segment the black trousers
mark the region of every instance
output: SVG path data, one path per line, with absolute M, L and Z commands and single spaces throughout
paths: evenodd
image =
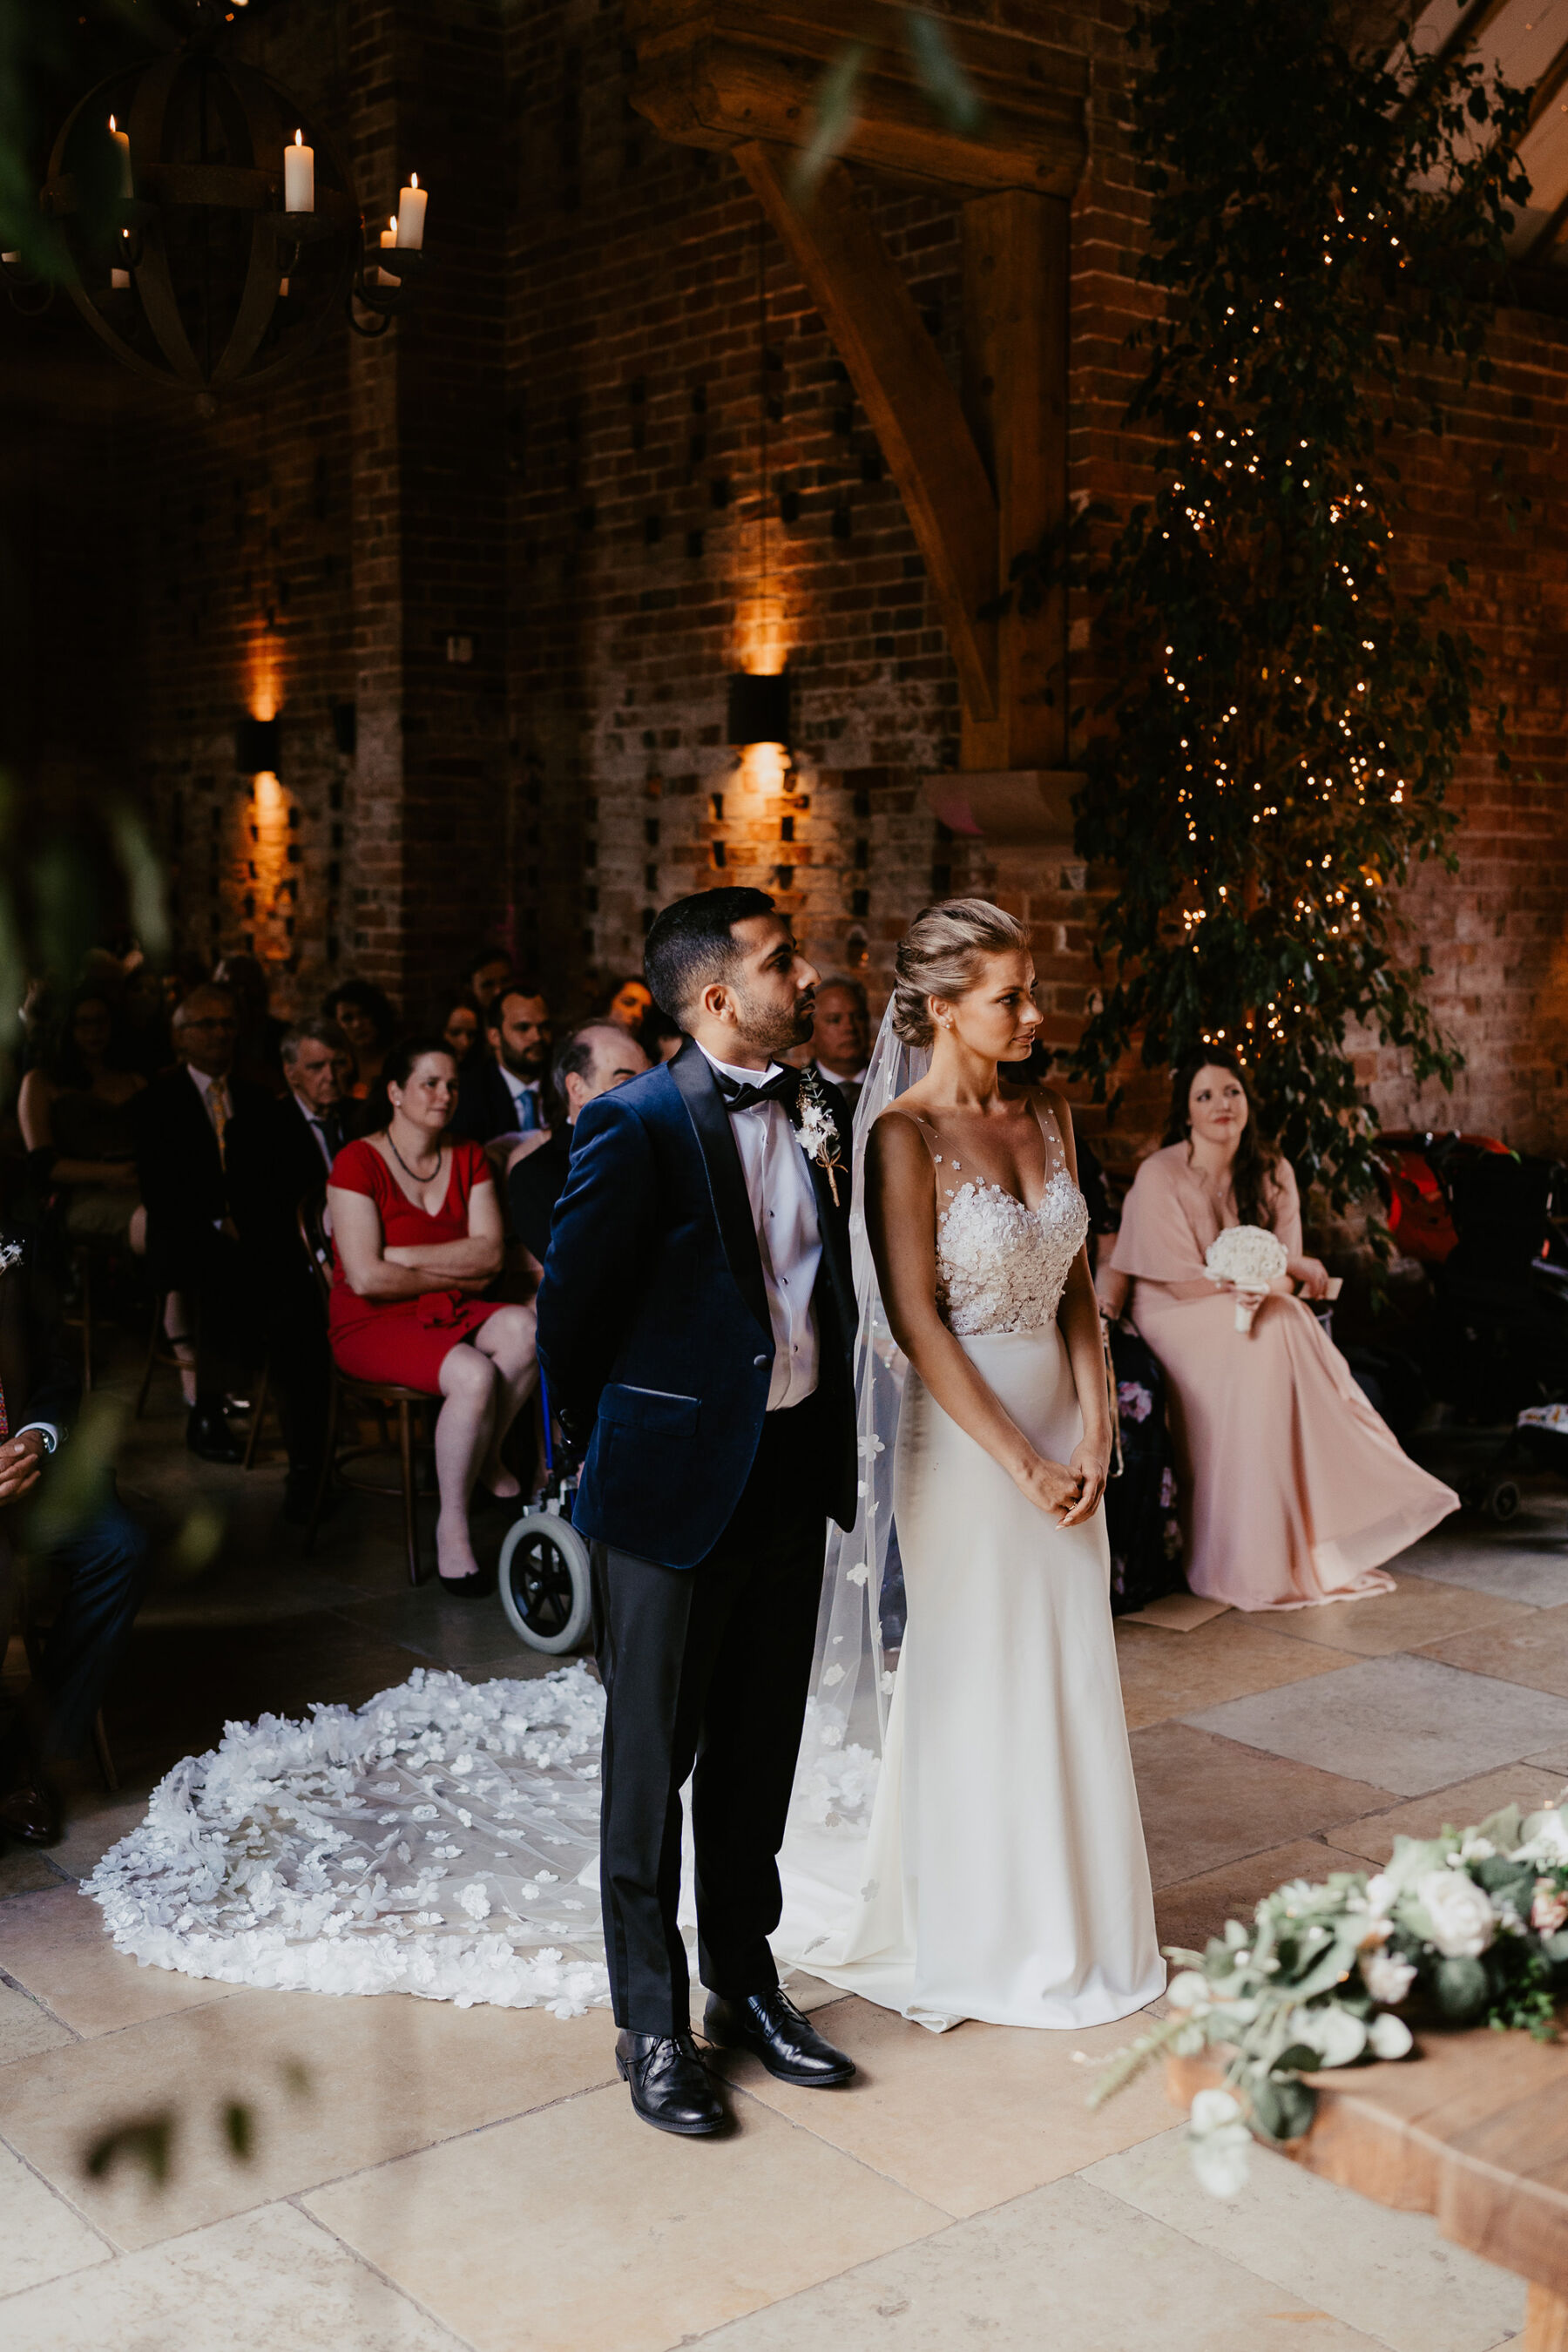
M 110 1481 L 69 1533 L 32 1561 L 30 1572 L 51 1588 L 56 1609 L 42 1647 L 39 1683 L 28 1707 L 0 1711 L 0 1789 L 9 1789 L 24 1776 L 35 1748 L 47 1760 L 79 1757 L 88 1748 L 95 1716 L 146 1590 L 150 1569 L 150 1539 L 122 1507 Z M 0 1624 L 8 1623 L 12 1607 L 11 1553 L 4 1531 L 0 1531 Z
M 595 1548 L 595 1643 L 607 1706 L 604 1747 L 601 1879 L 606 1952 L 617 2025 L 660 2037 L 689 2028 L 689 1969 L 677 1919 L 681 1866 L 682 1786 L 691 1775 L 700 1969 L 709 1990 L 734 1998 L 777 1985 L 768 1936 L 778 1924 L 782 1902 L 777 1868 L 807 1696 L 826 1552 L 818 1402 L 815 1396 L 798 1407 L 768 1414 L 752 1473 L 733 1517 L 711 1553 L 692 1570 L 677 1570 L 602 1545 Z

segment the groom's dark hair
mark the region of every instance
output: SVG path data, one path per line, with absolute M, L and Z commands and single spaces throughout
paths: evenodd
M 647 937 L 644 974 L 656 1003 L 669 1019 L 680 1023 L 705 986 L 729 977 L 740 957 L 732 929 L 739 922 L 775 912 L 773 898 L 753 887 L 726 887 L 691 895 L 673 902 L 658 914 Z

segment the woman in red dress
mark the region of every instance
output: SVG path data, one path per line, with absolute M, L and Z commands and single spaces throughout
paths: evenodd
M 534 1315 L 531 1307 L 485 1302 L 481 1296 L 501 1268 L 504 1229 L 487 1155 L 478 1145 L 443 1140 L 457 1098 L 456 1066 L 449 1048 L 439 1039 L 415 1039 L 393 1050 L 384 1070 L 392 1113 L 384 1130 L 347 1144 L 333 1161 L 328 1189 L 336 1260 L 329 1315 L 331 1345 L 339 1368 L 350 1377 L 422 1389 L 445 1400 L 437 1422 L 435 1447 L 440 1498 L 437 1535 L 440 1581 L 453 1592 L 475 1598 L 492 1587 L 477 1567 L 468 1531 L 468 1507 L 477 1478 L 497 1497 L 516 1496 L 520 1482 L 501 1465 L 500 1444 L 535 1381 Z

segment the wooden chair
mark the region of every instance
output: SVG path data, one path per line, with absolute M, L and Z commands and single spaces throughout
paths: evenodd
M 186 1368 L 175 1350 L 175 1342 L 166 1339 L 163 1327 L 169 1292 L 155 1289 L 148 1344 L 134 1410 L 134 1418 L 139 1419 L 143 1415 L 154 1372 L 161 1368 L 173 1370 L 177 1373 Z M 187 1341 L 194 1339 L 194 1335 L 187 1335 Z
M 419 1556 L 416 1508 L 415 1414 L 437 1402 L 427 1391 L 389 1383 L 361 1381 L 344 1373 L 331 1360 L 329 1412 L 322 1466 L 302 1547 L 308 1555 L 313 1549 L 321 1515 L 334 1468 L 353 1489 L 386 1499 L 389 1490 L 376 1480 L 351 1475 L 343 1465 L 385 1451 L 388 1416 L 396 1413 L 406 1560 L 410 1584 L 417 1586 L 424 1580 Z M 333 1260 L 325 1225 L 325 1192 L 308 1195 L 298 1207 L 297 1221 L 301 1242 L 321 1290 L 324 1307 L 329 1307 Z M 359 1445 L 339 1452 L 337 1442 L 340 1410 L 344 1400 L 353 1407 L 369 1407 L 384 1433 L 379 1445 Z

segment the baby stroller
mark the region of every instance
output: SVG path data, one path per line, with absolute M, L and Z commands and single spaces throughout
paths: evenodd
M 503 1541 L 498 1565 L 498 1587 L 503 1612 L 520 1640 L 534 1651 L 552 1656 L 564 1655 L 580 1648 L 593 1617 L 588 1546 L 571 1523 L 570 1510 L 581 1469 L 553 1423 L 542 1370 L 540 1375 L 540 1402 L 546 1470 L 544 1489 L 515 1520 Z

